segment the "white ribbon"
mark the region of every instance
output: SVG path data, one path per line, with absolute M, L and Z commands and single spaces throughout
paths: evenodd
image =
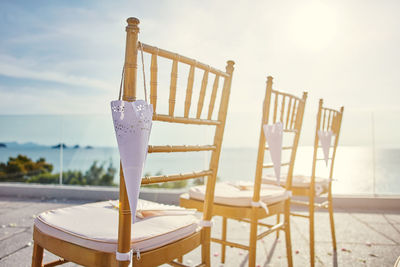
M 267 215 L 268 213 L 269 215 L 269 210 L 266 204 L 267 203 L 265 203 L 261 201 L 255 202 L 251 201 L 251 206 L 254 207 L 260 207 L 264 209 Z
M 329 152 L 331 144 L 331 141 L 333 133 L 332 131 L 323 131 L 319 130 L 318 132 L 318 136 L 323 150 L 324 157 L 326 164 L 327 166 L 328 164 L 329 156 Z
M 277 123 L 270 125 L 267 124 L 263 125 L 264 132 L 269 148 L 269 150 L 274 167 L 274 170 L 278 185 L 280 184 L 280 180 L 281 160 L 282 142 L 283 134 L 283 126 L 282 122 L 277 122 Z
M 117 251 L 116 252 L 116 257 L 117 261 L 131 261 L 132 259 L 133 252 L 132 250 L 126 253 L 121 253 Z
M 116 252 L 116 257 L 117 261 L 128 261 L 130 262 L 128 266 L 128 267 L 132 267 L 132 258 L 134 249 L 133 251 L 133 249 L 126 253 L 121 253 L 117 251 Z M 137 260 L 140 260 L 140 253 L 139 249 L 136 249 Z

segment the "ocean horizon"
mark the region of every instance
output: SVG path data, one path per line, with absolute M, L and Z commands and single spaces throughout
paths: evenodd
M 371 147 L 361 146 L 338 146 L 334 172 L 333 194 L 363 194 L 400 195 L 400 183 L 398 178 L 400 153 L 400 148 L 377 148 L 374 153 Z M 208 168 L 209 152 L 194 152 L 192 153 L 174 153 L 173 155 L 166 153 L 149 154 L 143 173 L 154 175 L 158 173 L 167 174 L 196 171 Z M 254 181 L 257 152 L 257 148 L 246 147 L 242 148 L 224 147 L 222 149 L 218 176 L 221 181 Z M 63 149 L 63 171 L 72 170 L 87 171 L 94 161 L 107 166 L 111 163 L 116 168 L 117 172 L 114 178 L 115 183 L 119 183 L 119 153 L 117 147 L 95 147 L 88 149 L 84 147 L 74 148 L 70 147 Z M 9 157 L 14 157 L 20 154 L 25 155 L 35 161 L 42 157 L 54 166 L 53 173 L 60 172 L 60 149 L 37 145 L 30 143 L 24 146 L 18 145 L 12 147 L 0 148 L 0 162 L 6 162 Z M 295 173 L 307 175 L 311 174 L 311 169 L 313 146 L 299 146 L 296 158 Z M 317 175 L 326 177 L 328 169 L 322 163 L 317 170 Z

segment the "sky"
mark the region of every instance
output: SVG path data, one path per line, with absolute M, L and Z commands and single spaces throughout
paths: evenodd
M 124 58 L 126 17 L 136 17 L 140 19 L 140 38 L 143 42 L 191 57 L 223 70 L 227 60 L 234 60 L 235 64 L 228 118 L 224 140 L 224 146 L 241 147 L 257 146 L 261 116 L 260 112 L 265 90 L 266 75 L 274 76 L 274 88 L 299 95 L 305 90 L 309 93 L 304 122 L 301 143 L 310 145 L 314 137 L 316 111 L 319 98 L 324 98 L 326 105 L 333 108 L 345 107 L 341 144 L 346 145 L 370 145 L 372 141 L 372 116 L 374 120 L 375 142 L 382 146 L 400 146 L 400 108 L 399 104 L 400 90 L 400 28 L 400 1 L 343 0 L 339 1 L 193 1 L 174 1 L 12 1 L 2 0 L 0 6 L 0 116 L 7 115 L 100 115 L 105 117 L 109 115 L 109 102 L 117 97 L 121 70 Z M 2 124 L 0 136 L 3 140 L 12 138 L 13 129 L 8 129 Z

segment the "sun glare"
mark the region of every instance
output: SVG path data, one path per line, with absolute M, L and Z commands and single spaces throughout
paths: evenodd
M 336 10 L 326 4 L 318 2 L 314 2 L 314 3 L 302 6 L 296 9 L 288 24 L 289 26 L 289 35 L 292 40 L 297 43 L 312 50 L 321 49 L 333 41 L 336 33 L 339 21 Z

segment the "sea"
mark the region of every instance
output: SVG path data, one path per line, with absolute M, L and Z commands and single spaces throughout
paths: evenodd
M 110 114 L 87 114 L 85 115 L 0 115 L 0 143 L 8 144 L 6 148 L 0 148 L 0 162 L 6 162 L 10 156 L 14 157 L 21 154 L 36 160 L 42 157 L 54 166 L 53 172 L 72 170 L 86 171 L 96 161 L 107 166 L 111 163 L 117 170 L 114 182 L 119 183 L 119 154 Z M 400 132 L 383 123 L 381 117 L 377 120 L 376 145 L 370 138 L 366 127 L 351 128 L 352 121 L 360 122 L 360 119 L 368 119 L 369 112 L 356 117 L 354 112 L 347 114 L 342 133 L 339 141 L 333 175 L 333 192 L 337 194 L 400 195 L 400 144 L 394 141 L 399 140 Z M 258 139 L 259 132 L 244 129 L 258 129 L 259 123 L 256 119 L 254 125 L 244 126 L 239 114 L 233 114 L 234 120 L 228 121 L 220 158 L 218 177 L 220 181 L 253 181 L 255 174 Z M 210 152 L 189 152 L 187 153 L 157 153 L 149 154 L 145 165 L 144 174 L 154 175 L 184 173 L 208 169 Z M 154 145 L 177 144 L 213 144 L 212 134 L 207 127 L 200 126 L 190 127 L 165 123 L 153 124 L 150 143 Z M 295 174 L 311 175 L 313 148 L 313 137 L 314 121 L 310 120 L 305 123 L 295 163 Z M 329 170 L 323 161 L 318 161 L 317 176 L 327 177 Z M 50 147 L 64 142 L 68 147 L 61 150 Z M 393 129 L 390 133 L 381 129 Z M 251 125 L 251 118 L 245 116 Z M 78 144 L 80 148 L 72 148 Z
M 360 146 L 338 146 L 334 170 L 333 194 L 378 195 L 400 195 L 400 148 L 375 148 Z M 6 148 L 0 148 L 0 162 L 6 162 L 8 158 L 22 154 L 36 160 L 42 157 L 54 166 L 53 172 L 59 172 L 61 168 L 61 158 L 63 171 L 74 170 L 86 171 L 94 161 L 105 166 L 112 164 L 117 170 L 114 182 L 119 183 L 119 153 L 117 147 L 66 148 L 62 150 L 44 146 L 36 146 L 30 143 L 30 146 L 13 146 Z M 153 154 L 149 155 L 146 162 L 144 173 L 153 175 L 158 174 L 170 174 L 178 172 L 189 172 L 207 169 L 210 156 L 209 152 L 195 152 L 191 153 L 177 153 L 171 154 L 167 153 Z M 250 181 L 254 180 L 257 152 L 257 148 L 246 147 L 242 148 L 222 147 L 218 177 L 222 181 Z M 311 167 L 313 150 L 313 146 L 301 146 L 298 150 L 295 167 L 295 173 L 307 175 L 311 173 Z M 317 169 L 317 175 L 326 176 L 329 170 L 322 160 Z

